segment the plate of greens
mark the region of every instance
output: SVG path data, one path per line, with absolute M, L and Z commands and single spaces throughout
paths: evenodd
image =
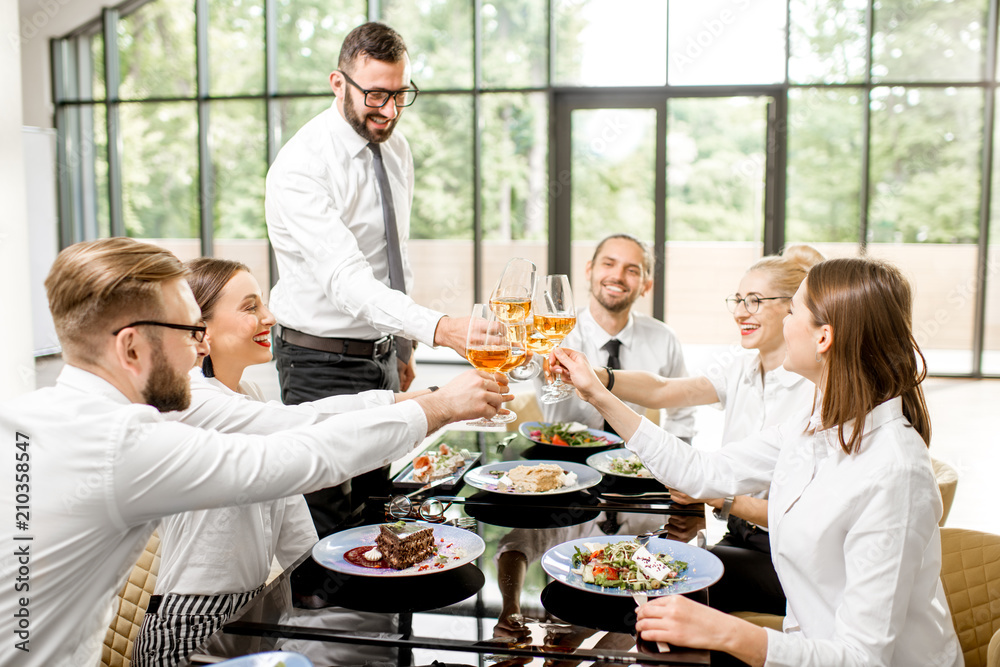
M 710 586 L 721 578 L 724 568 L 719 558 L 705 549 L 668 539 L 650 538 L 645 548 L 652 557 L 642 557 L 636 563 L 635 556 L 639 546 L 634 535 L 586 536 L 548 549 L 540 561 L 545 572 L 561 583 L 580 590 L 606 595 L 627 597 L 639 591 L 650 597 L 693 592 Z M 660 579 L 662 572 L 669 572 Z
M 644 465 L 637 455 L 625 448 L 601 451 L 591 455 L 586 460 L 587 465 L 603 473 L 615 476 L 636 479 L 654 479 L 653 475 Z
M 608 432 L 590 428 L 577 422 L 525 422 L 519 425 L 519 433 L 524 437 L 539 445 L 562 448 L 581 449 L 598 449 L 620 445 L 624 442 L 621 437 Z

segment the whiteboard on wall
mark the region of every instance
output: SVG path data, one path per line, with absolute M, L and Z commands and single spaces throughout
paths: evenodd
M 58 252 L 58 227 L 56 173 L 56 131 L 52 129 L 24 127 L 22 131 L 25 165 L 30 258 L 30 282 L 33 334 L 33 348 L 35 356 L 60 352 L 60 348 L 48 307 L 44 286 L 44 281 Z

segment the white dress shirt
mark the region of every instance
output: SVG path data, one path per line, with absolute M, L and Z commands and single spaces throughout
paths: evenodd
M 720 368 L 711 368 L 705 375 L 714 387 L 719 398 L 719 403 L 725 412 L 722 445 L 741 440 L 760 432 L 773 425 L 787 423 L 799 417 L 803 411 L 810 408 L 814 399 L 815 385 L 801 375 L 785 370 L 782 365 L 762 375 L 759 352 L 740 348 L 732 362 Z M 769 490 L 765 489 L 749 495 L 759 498 L 767 498 Z M 766 532 L 767 527 L 757 526 Z
M 674 331 L 661 321 L 640 313 L 630 312 L 628 323 L 619 333 L 612 337 L 596 322 L 588 307 L 578 312 L 576 325 L 560 346 L 582 352 L 594 366 L 607 366 L 608 352 L 601 348 L 614 337 L 621 342 L 619 357 L 623 369 L 648 371 L 664 377 L 684 377 L 688 375 L 680 343 Z M 574 395 L 568 399 L 552 404 L 539 403 L 545 420 L 551 422 L 577 421 L 595 429 L 602 429 L 605 421 L 597 409 Z M 694 408 L 674 408 L 666 410 L 666 420 L 662 427 L 680 438 L 694 436 Z M 535 377 L 536 390 L 540 392 L 544 381 L 544 374 Z M 646 409 L 638 404 L 626 403 L 637 412 L 644 415 Z
M 331 419 L 271 436 L 221 434 L 165 420 L 154 407 L 131 403 L 117 388 L 95 374 L 66 365 L 55 386 L 28 393 L 0 405 L 0 438 L 9 445 L 0 472 L 7 480 L 15 480 L 14 442 L 29 441 L 30 513 L 27 529 L 15 530 L 14 516 L 0 527 L 0 569 L 6 580 L 0 592 L 0 630 L 9 643 L 0 654 L 0 665 L 36 665 L 76 667 L 98 664 L 105 634 L 115 609 L 116 596 L 161 518 L 179 512 L 271 500 L 335 485 L 357 474 L 400 458 L 422 442 L 428 425 L 422 409 L 413 401 L 368 410 L 347 420 Z M 12 649 L 16 627 L 15 611 L 26 606 L 30 615 L 30 654 Z M 15 508 L 15 484 L 0 484 L 0 507 Z M 16 593 L 13 578 L 23 564 L 30 572 L 29 590 Z M 28 547 L 27 564 L 19 563 L 14 548 Z M 358 443 L 377 443 L 379 447 L 364 447 Z
M 265 221 L 279 270 L 279 279 L 272 291 L 269 305 L 281 325 L 315 336 L 375 340 L 386 334 L 398 334 L 433 346 L 434 330 L 443 314 L 418 305 L 407 295 L 389 287 L 387 245 L 380 194 L 366 140 L 359 136 L 340 114 L 335 104 L 308 122 L 281 149 L 266 176 Z M 393 198 L 407 292 L 412 288 L 413 278 L 407 251 L 414 182 L 412 156 L 405 138 L 398 129 L 380 146 Z
M 249 592 L 265 583 L 274 558 L 284 569 L 317 542 L 318 538 L 308 507 L 302 495 L 240 506 L 189 512 L 169 516 L 160 523 L 162 556 L 155 588 L 156 594 L 213 595 Z M 170 420 L 221 432 L 265 435 L 314 423 L 338 413 L 394 404 L 394 397 L 391 391 L 371 391 L 358 395 L 336 396 L 312 403 L 290 406 L 275 402 L 266 402 L 259 388 L 253 382 L 241 381 L 240 393 L 234 392 L 216 378 L 205 378 L 200 368 L 191 370 L 192 403 L 186 411 L 165 414 Z
M 773 562 L 788 600 L 784 632 L 769 630 L 766 667 L 806 667 L 811 666 L 960 667 L 964 662 L 940 579 L 941 559 L 939 521 L 943 508 L 925 444 L 903 415 L 900 397 L 877 406 L 866 418 L 860 452 L 846 456 L 839 444 L 836 428 L 809 433 L 808 410 L 799 417 L 711 453 L 692 449 L 644 420 L 628 445 L 661 482 L 695 497 L 719 497 L 753 492 L 771 485 L 768 510 Z

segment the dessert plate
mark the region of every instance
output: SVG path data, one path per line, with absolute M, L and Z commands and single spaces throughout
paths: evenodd
M 722 561 L 709 551 L 692 545 L 668 539 L 650 538 L 646 548 L 653 553 L 667 553 L 677 560 L 688 563 L 688 567 L 684 575 L 685 579 L 656 590 L 643 591 L 648 597 L 653 597 L 693 592 L 708 587 L 720 579 L 724 571 Z M 584 552 L 586 543 L 606 544 L 616 542 L 635 540 L 635 535 L 604 535 L 576 539 L 553 547 L 544 554 L 540 562 L 545 572 L 561 583 L 583 591 L 618 597 L 632 597 L 632 592 L 618 588 L 610 588 L 583 582 L 582 575 L 574 573 L 572 560 L 577 548 Z
M 478 558 L 485 551 L 485 544 L 478 535 L 469 531 L 451 526 L 418 522 L 432 528 L 435 543 L 438 547 L 438 556 L 434 556 L 403 570 L 388 568 L 370 568 L 353 564 L 345 559 L 345 554 L 352 549 L 375 545 L 375 538 L 380 533 L 379 524 L 358 527 L 330 535 L 322 539 L 313 547 L 312 554 L 315 561 L 328 569 L 348 574 L 370 577 L 403 577 L 427 575 L 457 568 Z
M 521 496 L 546 496 L 577 492 L 594 486 L 600 482 L 602 478 L 601 473 L 587 465 L 564 461 L 538 460 L 520 460 L 499 462 L 479 467 L 467 472 L 464 481 L 471 486 L 482 490 L 506 495 Z M 532 466 L 541 464 L 551 464 L 559 466 L 566 472 L 576 473 L 577 479 L 575 484 L 541 492 L 519 492 L 512 489 L 503 491 L 498 488 L 499 478 L 505 473 L 520 465 Z

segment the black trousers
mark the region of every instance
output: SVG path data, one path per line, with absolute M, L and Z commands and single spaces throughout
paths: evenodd
M 727 612 L 744 611 L 784 615 L 786 610 L 786 602 L 784 593 L 773 566 L 770 554 L 769 534 L 744 520 L 731 516 L 728 523 L 729 531 L 711 550 L 723 563 L 725 570 L 722 578 L 709 589 L 709 603 L 711 607 Z
M 314 350 L 291 344 L 276 336 L 273 350 L 277 366 L 282 402 L 290 406 L 335 395 L 354 394 L 373 389 L 399 391 L 399 378 L 395 351 L 376 359 L 351 357 Z M 389 495 L 388 466 L 361 475 L 338 486 L 324 489 L 305 495 L 319 538 L 338 531 L 352 510 L 371 496 Z

